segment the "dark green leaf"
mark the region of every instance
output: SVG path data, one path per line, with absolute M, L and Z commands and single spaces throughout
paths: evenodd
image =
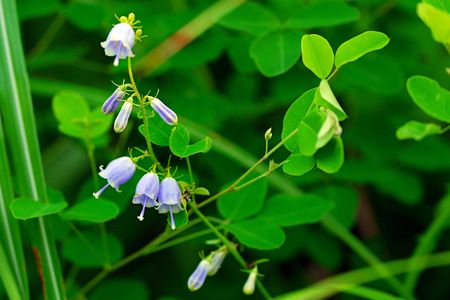
M 316 157 L 317 163 L 317 167 L 323 171 L 327 173 L 334 173 L 338 171 L 342 166 L 344 162 L 344 148 L 342 140 L 340 137 L 336 137 L 329 142 L 326 146 L 317 153 Z
M 148 125 L 148 131 L 151 142 L 157 145 L 162 146 L 168 146 L 171 133 L 172 127 L 166 123 L 158 116 L 154 116 L 147 119 Z M 144 125 L 139 125 L 139 131 L 144 137 L 145 135 Z
M 285 234 L 281 228 L 271 223 L 261 219 L 252 219 L 226 225 L 225 228 L 229 231 L 245 246 L 256 249 L 263 250 L 267 250 L 279 248 L 283 244 L 285 240 Z
M 307 195 L 293 196 L 285 194 L 280 194 L 269 199 L 266 206 L 258 217 L 280 226 L 294 226 L 296 225 L 314 223 L 320 221 L 333 207 L 332 203 L 321 198 L 315 195 Z
M 106 8 L 98 3 L 92 2 L 84 2 L 71 1 L 66 8 L 66 13 L 70 21 L 75 25 L 84 30 L 88 31 L 97 29 L 102 27 L 102 26 L 109 18 L 107 20 L 107 12 Z
M 300 154 L 291 154 L 288 158 L 286 162 L 283 166 L 283 171 L 287 174 L 295 176 L 300 176 L 305 174 L 312 170 L 315 166 L 315 160 L 313 156 L 307 156 Z
M 106 222 L 118 216 L 120 210 L 118 206 L 114 203 L 108 200 L 89 198 L 76 204 L 64 212 L 62 216 L 64 219 L 100 223 Z
M 12 213 L 15 218 L 25 220 L 38 217 L 52 214 L 57 213 L 64 209 L 67 205 L 66 201 L 50 202 L 47 203 L 26 198 L 18 198 L 10 203 L 10 209 Z
M 205 153 L 209 151 L 211 147 L 212 143 L 211 139 L 208 136 L 199 141 L 189 146 L 190 139 L 190 135 L 187 129 L 180 124 L 172 129 L 169 142 L 169 146 L 172 153 L 180 157 L 188 157 L 194 154 L 199 153 Z
M 97 287 L 95 289 L 89 297 L 90 300 L 121 299 L 145 300 L 150 299 L 149 292 L 147 288 L 147 284 L 144 282 L 129 278 L 114 278 L 103 282 Z

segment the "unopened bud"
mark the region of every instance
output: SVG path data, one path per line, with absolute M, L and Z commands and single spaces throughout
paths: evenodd
M 270 140 L 272 137 L 272 128 L 268 128 L 270 129 L 267 129 L 264 135 L 265 140 Z

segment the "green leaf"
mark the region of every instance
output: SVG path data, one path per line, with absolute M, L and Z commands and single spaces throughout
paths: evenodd
M 447 12 L 436 8 L 429 4 L 425 3 L 419 3 L 417 6 L 417 13 L 419 17 L 430 29 L 432 33 L 434 40 L 441 43 L 446 44 L 450 44 L 450 14 Z
M 187 210 L 183 210 L 176 214 L 173 214 L 174 221 L 175 223 L 176 229 L 178 229 L 186 225 L 188 222 L 189 221 L 187 212 L 185 211 Z M 169 212 L 167 215 L 167 222 L 170 227 L 171 225 L 171 218 Z
M 98 3 L 93 2 L 81 1 L 72 1 L 67 4 L 66 10 L 66 14 L 69 20 L 75 25 L 81 29 L 88 31 L 94 30 L 102 27 L 102 26 L 109 16 L 107 15 L 107 11 L 105 6 Z
M 331 140 L 325 147 L 318 152 L 316 156 L 317 162 L 317 167 L 323 171 L 330 174 L 335 173 L 341 168 L 344 162 L 344 148 L 342 140 L 339 136 Z
M 149 137 L 152 143 L 161 146 L 168 146 L 171 133 L 173 127 L 166 123 L 158 116 L 154 116 L 147 119 Z M 144 125 L 139 125 L 139 132 L 145 137 Z
M 295 196 L 284 194 L 280 194 L 274 196 L 268 200 L 266 205 L 258 217 L 277 225 L 286 227 L 291 226 L 314 223 L 319 221 L 335 206 L 330 202 L 325 200 L 316 195 L 309 194 L 304 194 L 299 196 Z
M 103 114 L 101 108 L 99 107 L 90 112 L 90 113 L 87 120 L 87 130 L 89 131 L 89 135 L 91 139 L 94 139 L 99 137 L 103 135 L 110 130 L 112 126 L 113 116 L 114 115 L 107 115 Z
M 184 126 L 178 125 L 172 129 L 169 141 L 169 147 L 173 154 L 180 157 L 188 157 L 194 154 L 199 153 L 205 153 L 209 151 L 211 147 L 212 143 L 211 139 L 208 137 L 206 137 L 192 145 L 189 145 L 190 139 L 190 135 L 188 131 Z
M 321 98 L 331 105 L 331 109 L 335 112 L 338 117 L 339 120 L 343 120 L 343 119 L 347 118 L 347 115 L 340 105 L 335 96 L 327 80 L 323 79 L 320 83 L 319 88 L 319 93 Z
M 203 187 L 199 187 L 195 188 L 192 192 L 192 194 L 204 196 L 210 196 L 210 194 L 209 190 Z
M 298 41 L 301 35 L 297 32 L 289 30 L 277 30 L 260 37 L 253 42 L 250 49 L 250 55 L 255 62 L 258 68 L 265 76 L 270 77 L 277 76 L 284 73 L 288 70 L 293 67 L 300 57 L 300 44 Z
M 434 80 L 424 76 L 417 75 L 409 78 L 407 82 L 407 89 L 414 102 L 426 113 L 430 116 L 445 122 L 450 123 L 450 91 L 443 88 Z
M 77 122 L 79 123 L 89 116 L 90 110 L 86 100 L 82 97 L 79 93 L 71 91 L 62 91 L 57 94 L 53 97 L 52 106 L 53 111 L 56 118 L 60 123 L 64 123 Z
M 370 52 L 378 50 L 384 48 L 388 44 L 390 40 L 388 36 L 381 32 L 373 31 L 367 31 L 350 39 L 340 45 L 336 52 L 335 61 L 336 68 L 339 68 L 348 63 L 355 61 L 366 54 Z
M 83 268 L 101 267 L 116 262 L 122 258 L 124 253 L 123 247 L 119 239 L 114 235 L 107 233 L 105 239 L 101 238 L 99 232 L 93 231 L 91 232 L 81 232 L 82 238 L 78 235 L 72 236 L 68 238 L 63 242 L 62 249 L 62 255 L 67 259 L 78 267 Z M 105 255 L 104 245 L 107 244 L 107 255 Z
M 240 190 L 224 194 L 217 202 L 219 213 L 225 218 L 229 220 L 241 220 L 249 217 L 260 211 L 264 203 L 264 201 L 267 191 L 268 186 L 267 179 L 265 178 L 259 180 Z
M 231 29 L 243 31 L 257 36 L 262 35 L 268 32 L 278 28 L 282 25 L 281 24 L 277 17 L 269 9 L 258 3 L 250 2 L 242 5 L 236 9 L 219 20 L 219 24 L 223 26 Z
M 300 29 L 305 29 L 335 26 L 355 21 L 359 19 L 360 15 L 359 10 L 345 3 L 325 1 L 326 2 L 318 2 L 303 6 L 299 9 L 296 9 L 296 13 L 288 20 L 286 25 L 291 28 Z
M 22 0 L 17 2 L 17 7 L 19 19 L 23 21 L 35 18 L 42 17 L 52 14 L 56 12 L 61 8 L 61 4 L 59 0 L 43 0 L 39 1 L 29 0 Z
M 315 95 L 316 87 L 304 93 L 291 104 L 284 117 L 283 122 L 283 127 L 281 136 L 283 140 L 285 138 L 291 133 L 295 130 L 306 115 L 310 109 L 313 103 Z M 292 152 L 296 150 L 297 140 L 295 137 L 293 137 L 286 141 L 284 145 L 288 150 Z
M 81 139 L 85 138 L 86 134 L 86 128 L 84 125 L 75 123 L 65 122 L 67 123 L 59 123 L 58 125 L 58 129 L 63 133 L 68 136 Z
M 259 219 L 250 219 L 252 220 L 247 220 L 225 225 L 225 228 L 229 231 L 245 246 L 256 249 L 263 250 L 269 250 L 278 248 L 284 243 L 285 239 L 285 234 L 281 228 L 265 220 Z
M 18 219 L 26 220 L 52 214 L 57 213 L 64 209 L 67 205 L 66 201 L 50 202 L 47 203 L 27 198 L 16 198 L 10 205 L 10 209 L 14 217 Z
M 305 174 L 312 170 L 315 166 L 315 160 L 313 156 L 307 156 L 300 154 L 291 154 L 283 165 L 283 171 L 287 174 L 295 176 L 300 176 Z
M 310 156 L 314 155 L 319 147 L 317 142 L 318 140 L 318 133 L 323 124 L 325 120 L 325 115 L 316 107 L 311 110 L 299 124 L 298 127 L 297 139 L 299 150 L 301 154 L 306 156 Z
M 106 222 L 117 217 L 120 211 L 118 206 L 114 203 L 108 200 L 100 199 L 89 198 L 76 204 L 70 208 L 62 215 L 63 219 L 70 220 L 84 221 L 97 223 L 101 223 Z
M 319 35 L 312 34 L 302 36 L 301 45 L 302 59 L 305 66 L 312 71 L 315 75 L 321 79 L 325 79 L 330 73 L 333 67 L 334 61 L 334 56 L 333 51 L 330 45 L 326 39 Z
M 433 123 L 426 123 L 415 121 L 409 121 L 396 130 L 396 135 L 399 140 L 412 139 L 419 141 L 428 136 L 433 135 L 439 134 L 443 133 L 443 129 L 440 125 Z
M 149 292 L 147 288 L 147 284 L 141 281 L 135 279 L 127 278 L 114 278 L 107 281 L 102 282 L 92 293 L 88 298 L 92 300 L 117 299 L 122 299 L 145 300 L 150 299 Z

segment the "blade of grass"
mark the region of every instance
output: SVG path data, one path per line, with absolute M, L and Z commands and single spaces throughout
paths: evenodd
M 15 1 L 9 0 L 0 0 L 0 105 L 4 120 L 6 139 L 11 150 L 14 166 L 13 171 L 18 183 L 18 195 L 40 201 L 48 202 L 36 130 L 29 85 L 25 64 Z M 57 300 L 65 298 L 60 266 L 51 227 L 48 219 L 42 217 L 26 222 L 27 229 L 32 241 L 34 254 L 42 281 L 44 298 Z

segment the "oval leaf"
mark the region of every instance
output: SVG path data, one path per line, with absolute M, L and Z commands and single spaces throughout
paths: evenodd
M 100 199 L 89 198 L 76 204 L 68 210 L 62 215 L 63 219 L 70 220 L 84 221 L 91 222 L 99 223 L 106 222 L 117 217 L 120 211 L 119 207 L 114 203 L 108 200 Z
M 62 91 L 57 94 L 53 97 L 52 104 L 52 108 L 55 116 L 57 120 L 61 123 L 76 122 L 81 120 L 89 116 L 90 110 L 86 100 L 82 97 L 79 93 L 71 91 Z
M 185 127 L 179 125 L 172 129 L 169 141 L 169 146 L 172 153 L 180 157 L 188 157 L 192 155 L 200 152 L 205 153 L 209 151 L 211 147 L 212 143 L 211 139 L 208 137 L 206 137 L 192 145 L 189 145 L 190 139 L 190 135 L 188 131 Z
M 36 201 L 32 199 L 26 198 L 17 198 L 11 202 L 10 207 L 11 212 L 15 218 L 19 219 L 24 220 L 30 219 L 52 214 L 57 213 L 64 209 L 68 204 L 64 201 L 50 202 L 46 203 L 41 201 Z
M 305 35 L 302 37 L 301 44 L 302 59 L 305 66 L 312 71 L 315 75 L 321 79 L 325 79 L 330 73 L 333 67 L 334 61 L 334 56 L 333 51 L 330 45 L 326 39 L 319 35 L 313 34 Z
M 224 194 L 217 202 L 219 213 L 225 218 L 229 220 L 239 220 L 250 217 L 260 211 L 264 203 L 264 201 L 267 191 L 268 184 L 266 177 L 248 186 L 241 190 L 236 191 Z
M 225 228 L 231 232 L 239 241 L 239 242 L 248 247 L 261 250 L 269 250 L 278 248 L 284 243 L 285 239 L 285 235 L 283 230 L 279 227 L 271 223 L 261 219 L 252 219 L 226 225 L 225 224 Z
M 339 136 L 331 140 L 326 146 L 317 153 L 316 157 L 317 163 L 317 167 L 323 171 L 330 174 L 335 173 L 341 168 L 344 162 L 344 148 L 342 140 Z
M 336 52 L 335 61 L 336 68 L 339 68 L 345 64 L 356 60 L 368 53 L 377 50 L 384 48 L 388 44 L 390 40 L 388 36 L 381 32 L 373 31 L 367 31 L 354 37 L 340 45 Z
M 266 76 L 271 77 L 279 75 L 284 73 L 292 67 L 293 67 L 300 57 L 300 46 L 298 42 L 300 35 L 298 32 L 287 30 L 277 30 L 269 33 L 255 40 L 252 44 L 250 50 L 250 55 L 254 60 L 259 70 Z
M 434 80 L 424 76 L 417 75 L 408 79 L 407 84 L 407 89 L 414 102 L 427 114 L 441 121 L 450 123 L 450 91 L 443 88 Z
M 266 220 L 274 224 L 285 227 L 318 222 L 335 206 L 332 203 L 321 198 L 319 196 L 306 194 L 298 196 L 294 196 L 285 194 L 280 194 L 269 199 L 266 206 L 258 217 Z
M 416 121 L 409 121 L 405 124 L 396 130 L 396 135 L 399 140 L 412 139 L 419 141 L 428 136 L 432 135 L 441 134 L 443 131 L 440 125 L 433 123 L 424 123 Z
M 441 43 L 446 44 L 450 44 L 450 14 L 447 12 L 439 9 L 427 3 L 419 3 L 417 6 L 417 13 L 420 18 L 430 29 L 432 33 L 434 40 Z
M 315 160 L 313 156 L 307 156 L 299 154 L 293 154 L 288 157 L 287 161 L 283 165 L 283 171 L 287 174 L 295 176 L 300 176 L 305 174 L 312 170 L 315 166 Z

